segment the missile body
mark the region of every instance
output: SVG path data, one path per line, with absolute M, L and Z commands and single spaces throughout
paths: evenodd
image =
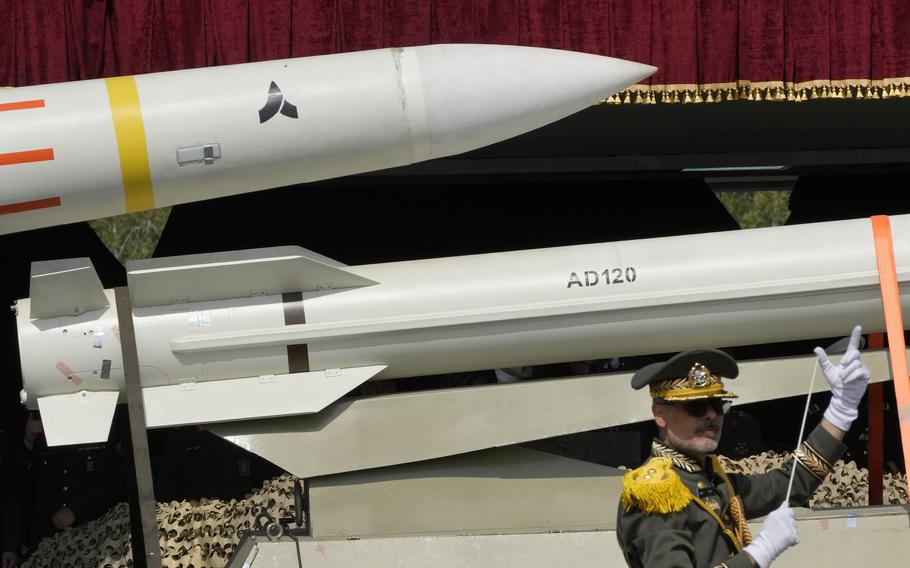
M 550 49 L 492 45 L 436 45 L 387 49 L 0 90 L 0 222 L 1 234 L 387 168 L 469 151 L 532 130 L 588 107 L 655 72 L 654 67 L 606 57 Z
M 869 219 L 349 267 L 296 246 L 137 261 L 128 265 L 129 291 L 149 427 L 317 412 L 365 380 L 674 351 L 701 346 L 730 346 L 834 336 L 860 323 L 868 333 L 884 329 L 872 232 Z M 30 298 L 17 302 L 17 320 L 26 403 L 40 408 L 52 444 L 85 441 L 66 419 L 97 404 L 112 411 L 124 382 L 117 315 L 112 290 L 103 290 L 87 259 L 33 263 Z M 904 309 L 910 308 L 910 215 L 891 217 L 895 255 Z M 107 424 L 86 416 L 82 426 L 96 425 L 105 437 Z

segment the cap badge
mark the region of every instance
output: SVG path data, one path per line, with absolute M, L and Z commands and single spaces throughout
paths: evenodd
M 711 375 L 709 369 L 700 363 L 695 363 L 688 373 L 688 377 L 690 381 L 691 386 L 695 388 L 703 388 L 709 385 Z

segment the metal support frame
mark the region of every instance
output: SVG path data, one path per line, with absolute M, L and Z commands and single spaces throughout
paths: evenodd
M 129 505 L 130 509 L 131 543 L 133 554 L 133 566 L 140 568 L 162 568 L 156 514 L 156 503 L 154 494 L 140 378 L 138 357 L 128 287 L 115 288 L 115 294 L 124 366 L 129 421 L 131 460 L 134 476 L 131 476 Z

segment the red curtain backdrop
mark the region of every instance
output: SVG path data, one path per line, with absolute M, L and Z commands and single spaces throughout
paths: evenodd
M 653 64 L 660 69 L 651 79 L 614 98 L 613 102 L 712 102 L 734 98 L 792 100 L 819 97 L 900 97 L 910 92 L 910 2 L 897 0 L 243 0 L 0 0 L 0 85 L 16 86 L 397 46 L 455 42 L 498 43 L 552 47 L 614 56 Z

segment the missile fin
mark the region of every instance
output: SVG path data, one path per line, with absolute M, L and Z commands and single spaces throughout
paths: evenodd
M 75 316 L 87 312 L 107 307 L 110 305 L 98 276 L 89 258 L 80 258 L 33 262 L 31 266 L 30 289 L 30 319 L 43 319 L 64 316 Z
M 383 370 L 383 365 L 348 368 L 203 382 L 183 382 L 179 384 L 143 388 L 146 423 L 149 428 L 190 424 L 198 424 L 248 419 L 316 413 Z
M 98 392 L 82 391 L 76 393 L 43 397 L 37 399 L 45 436 L 48 446 L 103 442 L 107 441 L 119 394 L 115 391 L 102 391 Z
M 128 280 L 132 304 L 136 307 L 146 307 L 179 303 L 196 302 L 329 289 L 342 289 L 375 285 L 375 281 L 362 277 L 347 270 L 345 265 L 297 246 L 284 246 L 248 250 L 190 255 L 134 261 L 127 263 Z

